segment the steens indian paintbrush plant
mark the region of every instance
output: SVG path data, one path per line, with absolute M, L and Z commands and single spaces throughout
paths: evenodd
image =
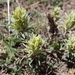
M 75 60 L 75 36 L 72 34 L 67 41 L 66 46 L 67 50 L 69 51 L 69 55 L 68 58 L 73 61 L 74 60 L 75 62 L 74 58 Z
M 43 43 L 44 45 L 44 41 L 39 34 L 37 37 L 34 33 L 32 40 L 31 38 L 27 43 L 26 47 L 26 51 L 28 54 L 28 56 L 32 56 L 32 55 L 36 56 L 42 53 L 43 52 L 42 47 Z
M 27 52 L 27 56 L 28 58 L 27 59 L 26 62 L 27 62 L 28 66 L 29 67 L 30 71 L 37 72 L 39 73 L 39 75 L 41 75 L 40 73 L 46 72 L 44 71 L 43 70 L 46 70 L 46 67 L 51 68 L 47 66 L 50 66 L 50 64 L 47 63 L 46 60 L 47 60 L 47 53 L 46 50 L 43 47 L 44 42 L 46 42 L 43 40 L 40 35 L 37 36 L 36 34 L 33 35 L 33 38 L 28 41 L 25 50 Z M 43 68 L 41 69 L 41 68 Z M 42 69 L 44 69 L 42 70 Z
M 67 30 L 71 28 L 75 25 L 75 12 L 73 11 L 68 15 L 66 16 L 66 20 L 64 26 L 65 30 Z
M 13 19 L 14 19 L 11 25 L 13 28 L 19 32 L 23 32 L 27 31 L 28 27 L 28 16 L 26 12 L 27 11 L 22 8 L 18 7 L 17 7 L 14 12 L 13 15 Z

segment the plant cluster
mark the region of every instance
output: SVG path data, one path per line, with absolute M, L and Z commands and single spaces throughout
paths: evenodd
M 65 24 L 62 26 L 65 27 L 65 32 L 62 33 L 66 33 L 64 35 L 59 33 L 62 30 L 58 29 L 58 27 L 55 22 L 55 20 L 59 20 L 58 17 L 58 16 L 60 12 L 60 8 L 56 7 L 53 12 L 54 18 L 50 16 L 47 17 L 49 21 L 49 23 L 50 23 L 48 27 L 50 27 L 52 26 L 53 31 L 55 31 L 57 27 L 58 33 L 56 31 L 56 34 L 52 33 L 49 33 L 51 32 L 47 30 L 46 33 L 41 34 L 41 32 L 39 35 L 39 31 L 38 33 L 37 28 L 32 27 L 29 22 L 28 15 L 24 9 L 19 7 L 17 7 L 13 14 L 13 18 L 10 25 L 11 26 L 10 30 L 11 30 L 10 34 L 6 37 L 3 37 L 1 33 L 0 36 L 0 41 L 3 41 L 3 44 L 0 45 L 0 46 L 3 45 L 5 52 L 4 53 L 0 53 L 0 57 L 2 57 L 0 65 L 1 69 L 2 67 L 6 72 L 7 73 L 8 73 L 12 75 L 14 74 L 15 75 L 29 74 L 28 75 L 31 73 L 33 75 L 53 75 L 53 71 L 54 72 L 57 67 L 58 69 L 58 67 L 60 63 L 60 61 L 64 60 L 66 62 L 67 60 L 67 62 L 75 64 L 74 61 L 75 61 L 74 57 L 75 59 L 75 36 L 70 34 L 68 29 L 74 28 L 73 27 L 75 24 L 75 13 L 73 12 L 67 16 L 67 18 Z M 52 25 L 55 25 L 56 28 L 54 29 Z M 34 34 L 34 30 L 35 28 L 36 32 Z M 17 34 L 16 35 L 16 30 L 19 33 Z M 49 20 L 49 18 L 51 19 L 53 20 Z M 69 31 L 72 32 L 72 30 Z M 37 31 L 37 35 L 36 33 Z M 4 58 L 3 56 L 4 54 Z M 51 21 L 53 22 L 50 22 Z

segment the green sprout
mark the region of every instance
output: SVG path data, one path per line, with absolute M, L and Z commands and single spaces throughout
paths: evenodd
M 14 19 L 12 24 L 11 25 L 14 29 L 20 32 L 22 32 L 27 31 L 28 25 L 28 17 L 26 12 L 22 7 L 22 9 L 19 7 L 18 6 L 15 10 L 15 12 L 13 14 L 13 19 Z
M 55 7 L 53 11 L 54 15 L 59 15 L 60 11 L 60 7 Z
M 53 13 L 55 20 L 57 20 L 61 17 L 59 17 L 60 11 L 60 7 L 55 7 L 53 11 Z
M 75 24 L 75 12 L 73 11 L 68 15 L 66 16 L 65 29 L 66 30 L 72 28 Z
M 30 57 L 32 55 L 37 55 L 43 52 L 42 50 L 42 46 L 44 43 L 44 39 L 43 41 L 40 35 L 37 35 L 39 36 L 33 35 L 33 38 L 28 41 L 26 47 L 26 51 Z

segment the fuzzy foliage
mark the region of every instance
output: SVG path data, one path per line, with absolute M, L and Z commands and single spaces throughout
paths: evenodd
M 59 15 L 60 11 L 60 7 L 55 7 L 53 11 L 54 15 Z
M 60 7 L 55 7 L 52 13 L 53 13 L 53 15 L 56 21 L 60 19 L 59 15 L 60 13 Z
M 39 34 L 38 36 L 34 35 L 33 35 L 33 38 L 28 41 L 26 46 L 26 50 L 29 56 L 33 55 L 37 55 L 43 52 L 42 50 L 42 46 L 44 43 L 44 41 Z
M 15 12 L 13 14 L 13 20 L 14 18 L 12 25 L 11 26 L 16 30 L 20 32 L 22 32 L 27 31 L 28 25 L 28 17 L 26 12 L 22 7 L 22 9 L 19 7 L 18 6 L 15 10 Z
M 72 51 L 74 51 L 75 47 L 75 36 L 73 34 L 72 37 L 71 35 L 67 41 L 67 50 Z
M 66 30 L 73 27 L 75 24 L 75 12 L 73 11 L 68 15 L 66 16 L 66 20 L 64 26 L 65 24 L 65 30 Z

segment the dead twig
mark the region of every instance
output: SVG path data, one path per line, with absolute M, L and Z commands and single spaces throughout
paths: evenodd
M 58 30 L 57 25 L 54 20 L 53 16 L 50 16 L 52 15 L 48 13 L 47 15 L 48 23 L 49 27 L 50 27 L 49 31 L 51 35 L 51 41 L 53 39 L 56 34 L 57 36 Z

